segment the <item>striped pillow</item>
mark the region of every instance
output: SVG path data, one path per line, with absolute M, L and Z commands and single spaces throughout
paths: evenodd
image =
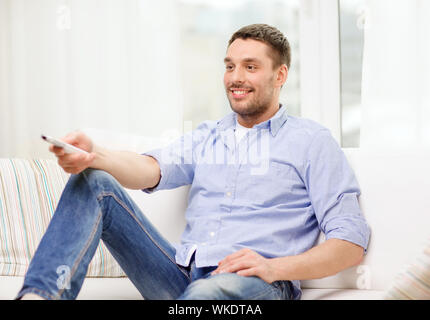
M 384 298 L 387 300 L 430 300 L 430 239 L 429 239 L 426 246 L 423 251 L 410 266 L 408 266 L 406 270 L 397 276 L 392 287 L 387 290 Z
M 32 159 L 0 159 L 0 275 L 7 276 L 24 276 L 30 261 L 52 217 L 64 187 L 68 179 L 69 175 L 62 170 L 54 160 Z M 87 277 L 120 277 L 125 275 L 122 270 L 101 241 L 87 271 Z

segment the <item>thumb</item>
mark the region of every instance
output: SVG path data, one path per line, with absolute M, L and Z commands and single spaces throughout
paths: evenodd
M 74 132 L 72 132 L 68 134 L 61 139 L 62 140 L 67 143 L 72 144 L 72 145 L 77 143 L 78 141 L 78 135 Z

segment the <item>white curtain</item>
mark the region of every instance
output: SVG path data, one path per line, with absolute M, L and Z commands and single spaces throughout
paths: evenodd
M 173 1 L 123 0 L 0 0 L 0 157 L 39 157 L 48 156 L 47 146 L 40 138 L 41 133 L 60 137 L 74 129 L 91 128 L 148 136 L 159 136 L 167 130 L 180 130 L 182 126 L 182 107 L 179 83 L 177 55 L 178 31 Z
M 430 147 L 430 0 L 367 0 L 363 65 L 362 100 L 362 119 L 360 147 Z

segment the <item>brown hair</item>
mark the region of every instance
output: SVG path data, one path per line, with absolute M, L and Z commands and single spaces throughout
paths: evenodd
M 232 42 L 239 38 L 245 40 L 250 38 L 256 40 L 261 41 L 269 45 L 273 49 L 271 53 L 269 53 L 274 63 L 274 69 L 282 65 L 282 64 L 286 64 L 289 70 L 291 61 L 291 51 L 289 43 L 285 36 L 277 29 L 273 27 L 266 24 L 254 24 L 245 26 L 240 29 L 233 34 L 228 43 L 228 46 L 230 46 Z

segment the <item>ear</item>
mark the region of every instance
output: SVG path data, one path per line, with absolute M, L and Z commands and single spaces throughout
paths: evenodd
M 286 64 L 283 64 L 278 68 L 276 82 L 279 87 L 282 87 L 286 81 L 288 76 L 288 68 Z

